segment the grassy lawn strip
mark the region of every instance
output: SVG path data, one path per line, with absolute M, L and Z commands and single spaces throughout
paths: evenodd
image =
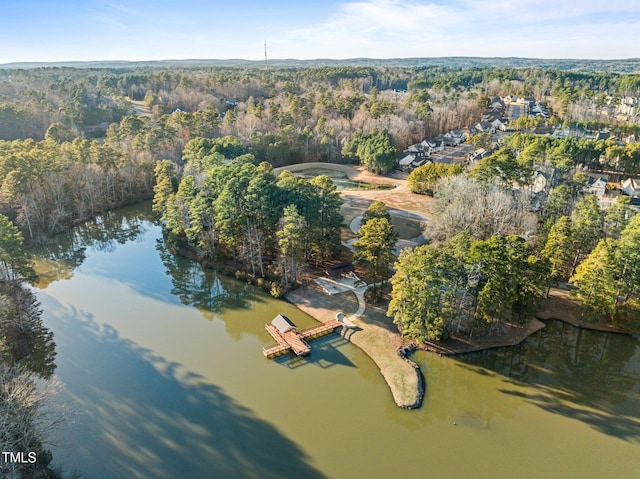
M 395 331 L 395 327 L 382 310 L 367 305 L 367 310 L 361 318 L 355 321 L 360 330 L 347 330 L 343 328 L 342 335 L 364 351 L 375 362 L 388 385 L 391 390 L 395 403 L 401 408 L 415 408 L 420 406 L 423 394 L 421 376 L 421 372 L 398 355 L 398 350 L 403 344 L 403 338 Z M 354 294 L 350 292 L 334 296 L 325 295 L 315 283 L 311 284 L 287 293 L 285 297 L 290 302 L 319 321 L 324 322 L 335 319 L 336 313 L 342 311 L 348 316 L 357 310 L 357 301 Z

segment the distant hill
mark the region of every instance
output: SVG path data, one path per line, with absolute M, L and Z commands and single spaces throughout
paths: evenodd
M 272 68 L 319 67 L 326 66 L 337 67 L 341 66 L 382 67 L 416 67 L 439 66 L 458 68 L 483 67 L 516 68 L 546 68 L 571 71 L 591 72 L 596 71 L 626 73 L 640 73 L 640 58 L 607 60 L 575 59 L 540 59 L 509 57 L 441 57 L 437 58 L 405 58 L 383 59 L 359 58 L 341 60 L 329 59 L 300 60 L 296 59 L 270 59 L 267 65 Z M 64 67 L 93 69 L 98 68 L 119 69 L 183 67 L 212 67 L 216 66 L 258 68 L 265 66 L 263 60 L 228 59 L 224 60 L 189 59 L 187 60 L 138 61 L 98 61 L 76 62 L 21 62 L 0 64 L 0 69 L 23 69 Z

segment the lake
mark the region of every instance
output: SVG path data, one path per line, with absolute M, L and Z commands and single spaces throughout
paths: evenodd
M 62 396 L 70 410 L 70 420 L 58 430 L 52 449 L 55 464 L 93 478 L 479 478 L 637 478 L 640 470 L 640 341 L 634 337 L 580 330 L 555 321 L 521 345 L 451 359 L 420 351 L 414 355 L 426 378 L 427 390 L 423 408 L 411 412 L 397 408 L 373 361 L 336 333 L 313 342 L 311 357 L 265 360 L 261 348 L 274 342 L 263 326 L 280 312 L 304 329 L 316 321 L 282 300 L 276 300 L 245 283 L 205 271 L 197 264 L 166 252 L 159 227 L 151 222 L 148 204 L 116 211 L 56 238 L 55 242 L 38 250 L 37 270 L 43 275 L 36 291 L 44 309 L 43 322 L 54 331 L 57 347 L 57 374 L 65 387 Z

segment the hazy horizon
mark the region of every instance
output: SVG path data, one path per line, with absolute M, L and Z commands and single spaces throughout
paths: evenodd
M 345 58 L 329 57 L 307 58 L 269 58 L 268 62 L 319 62 L 323 61 L 334 62 L 344 62 L 364 60 L 384 62 L 398 60 L 398 61 L 452 59 L 493 60 L 491 59 L 508 60 L 555 61 L 603 61 L 607 62 L 624 61 L 640 61 L 640 56 L 624 58 L 573 58 L 565 57 L 559 58 L 537 57 L 502 56 L 484 56 L 452 55 L 450 56 L 395 57 L 376 58 L 372 57 L 359 57 Z M 73 63 L 84 64 L 117 63 L 143 63 L 220 62 L 243 62 L 264 63 L 264 59 L 254 59 L 234 57 L 226 58 L 180 58 L 138 59 L 130 60 L 115 58 L 99 59 L 77 60 L 27 61 L 16 61 L 0 63 L 0 65 L 25 64 L 69 64 Z
M 51 62 L 160 61 L 206 59 L 264 61 L 264 44 L 266 39 L 269 58 L 305 60 L 324 59 L 385 59 L 459 57 L 550 59 L 625 59 L 638 57 L 637 46 L 640 36 L 640 6 L 617 0 L 604 3 L 596 0 L 556 2 L 549 0 L 523 0 L 513 4 L 497 0 L 407 0 L 311 1 L 303 3 L 281 0 L 268 4 L 254 0 L 238 0 L 232 3 L 214 4 L 200 0 L 63 0 L 56 2 L 45 0 L 25 0 L 4 5 L 0 27 L 0 64 L 20 62 Z

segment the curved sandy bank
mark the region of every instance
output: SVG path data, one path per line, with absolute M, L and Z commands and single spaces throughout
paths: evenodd
M 365 312 L 358 318 L 353 320 L 359 329 L 350 329 L 342 328 L 341 335 L 364 351 L 376 364 L 389 387 L 396 405 L 401 408 L 412 409 L 420 407 L 424 394 L 424 381 L 420 369 L 413 363 L 404 359 L 398 352 L 405 345 L 401 336 L 395 331 L 392 323 L 382 310 L 367 305 Z M 357 308 L 357 298 L 354 290 L 340 295 L 332 296 L 326 295 L 318 285 L 312 283 L 285 294 L 286 299 L 303 311 L 322 322 L 334 320 L 338 312 Z

